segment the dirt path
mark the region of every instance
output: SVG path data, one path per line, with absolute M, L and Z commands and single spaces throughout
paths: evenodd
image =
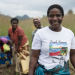
M 8 70 L 6 65 L 0 65 L 0 71 L 3 71 L 1 72 L 0 73 L 0 75 L 14 75 L 14 71 L 15 65 L 11 65 L 10 70 Z

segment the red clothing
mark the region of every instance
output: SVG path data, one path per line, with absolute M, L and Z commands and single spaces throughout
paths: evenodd
M 18 42 L 18 36 L 22 36 L 23 35 L 20 47 L 18 48 L 21 48 L 27 41 L 28 40 L 24 33 L 23 29 L 18 26 L 17 27 L 16 29 L 13 34 L 12 28 L 11 26 L 8 30 L 8 35 L 10 35 L 12 40 L 13 40 L 15 44 L 15 48 L 17 46 Z

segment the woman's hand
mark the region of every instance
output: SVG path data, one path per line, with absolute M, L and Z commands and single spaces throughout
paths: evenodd
M 75 49 L 71 49 L 70 52 L 70 59 L 72 64 L 75 70 Z
M 12 40 L 8 40 L 8 43 L 12 44 Z
M 18 43 L 16 47 L 16 50 L 18 50 L 21 44 L 23 35 L 22 36 L 18 36 Z
M 16 51 L 15 49 L 14 54 L 17 54 L 17 50 Z
M 10 46 L 13 46 L 13 41 L 12 40 L 8 40 L 7 43 L 8 44 L 10 44 Z

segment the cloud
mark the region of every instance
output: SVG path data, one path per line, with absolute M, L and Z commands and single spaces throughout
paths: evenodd
M 72 9 L 75 13 L 74 8 L 75 10 L 75 3 L 74 5 L 75 1 L 75 0 L 0 0 L 0 13 L 2 13 L 6 15 L 10 15 L 10 16 L 14 17 L 18 15 L 18 16 L 22 16 L 26 14 L 31 17 L 35 17 L 38 16 L 43 17 L 41 16 L 46 15 L 48 7 L 53 4 L 60 4 L 63 8 L 66 14 L 68 11 L 68 10 Z

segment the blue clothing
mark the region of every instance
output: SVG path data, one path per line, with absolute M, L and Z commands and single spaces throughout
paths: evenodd
M 9 40 L 11 39 L 7 36 L 0 36 L 1 39 L 3 37 L 8 39 Z
M 35 34 L 39 29 L 36 28 L 32 33 L 32 41 L 33 39 L 35 35 Z M 40 27 L 43 28 L 43 26 Z
M 67 65 L 64 67 L 63 67 L 59 65 L 54 68 L 56 69 L 52 69 L 46 70 L 44 66 L 40 65 L 41 66 L 38 66 L 35 72 L 35 75 L 46 75 L 43 73 L 47 73 L 47 72 L 52 74 L 53 75 L 70 75 L 70 73 L 68 65 Z M 61 68 L 58 72 L 54 72 L 52 71 L 59 69 L 57 68 Z M 66 64 L 65 61 L 64 64 Z
M 0 64 L 12 64 L 12 48 L 11 50 L 5 53 L 4 52 L 0 52 Z M 9 40 L 11 39 L 7 36 L 0 36 L 1 39 L 3 37 L 8 39 Z M 1 45 L 0 44 L 0 46 L 1 46 Z
M 11 59 L 9 58 L 8 57 L 6 53 L 0 53 L 0 64 L 12 64 L 12 60 L 11 62 L 12 57 Z

